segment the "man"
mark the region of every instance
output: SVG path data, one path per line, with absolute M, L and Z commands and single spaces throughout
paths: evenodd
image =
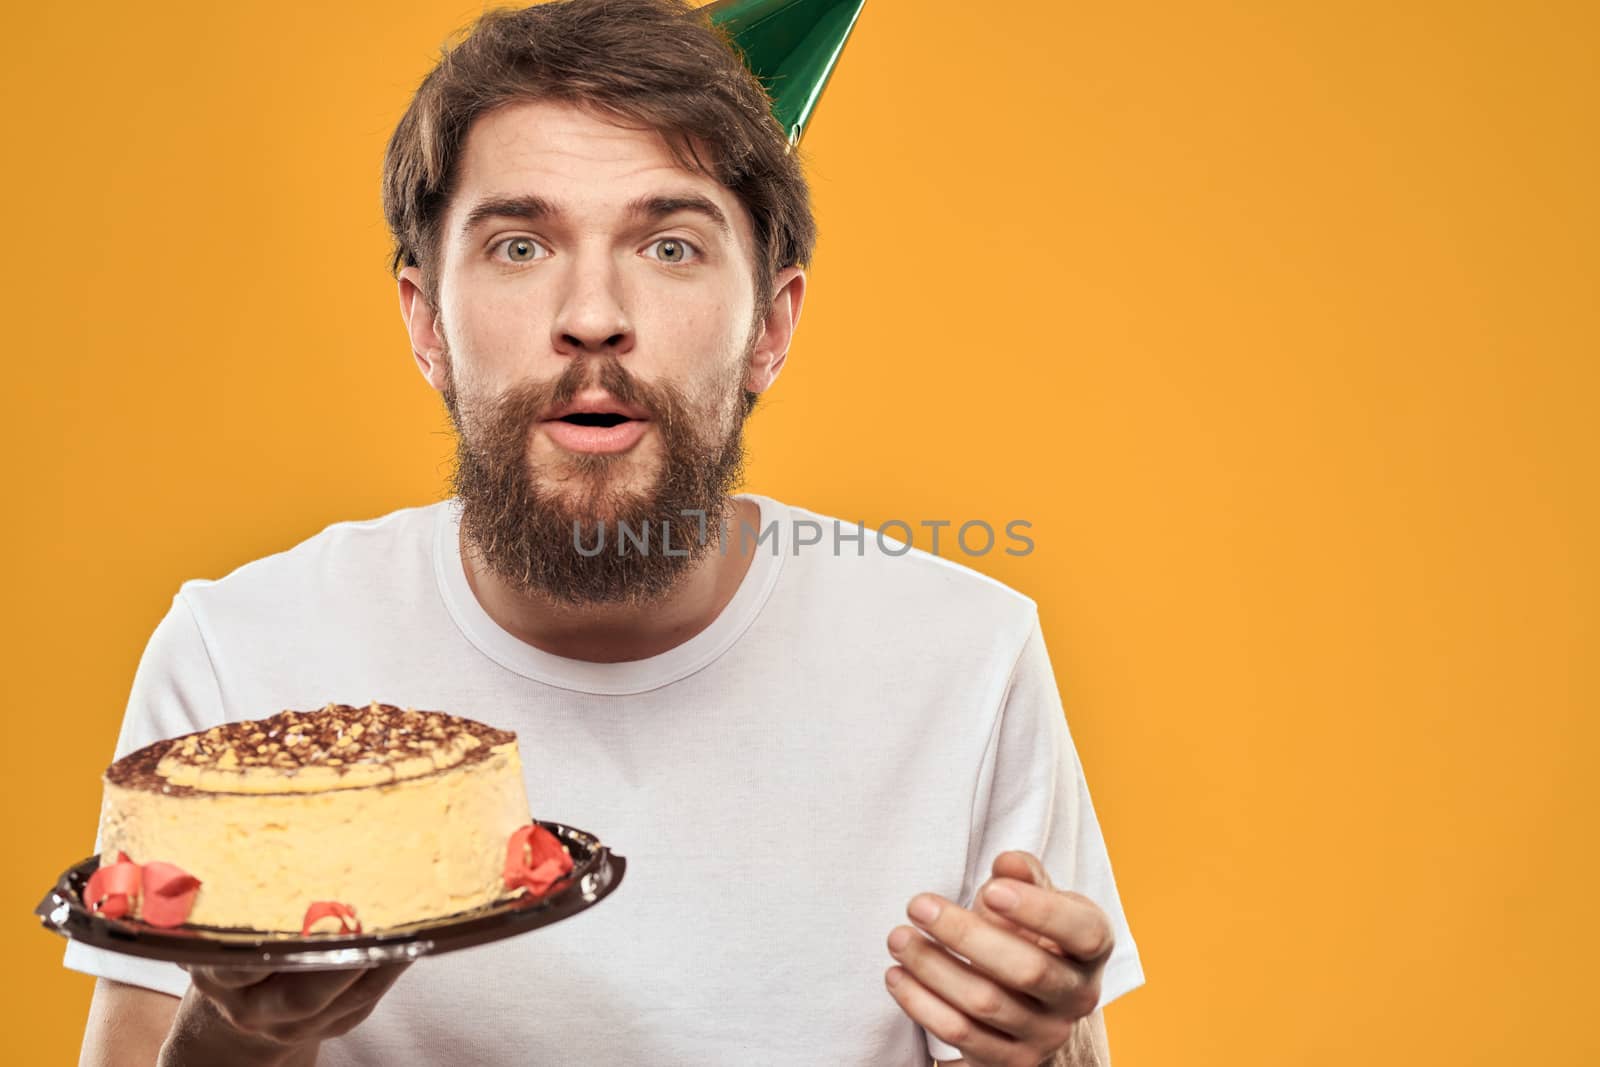
M 175 966 L 68 945 L 67 965 L 99 975 L 83 1055 L 90 1062 L 401 1064 L 407 1063 L 694 1064 L 1107 1064 L 1102 1005 L 1144 981 L 1030 600 L 972 570 L 755 493 L 736 494 L 744 419 L 781 372 L 801 312 L 814 230 L 804 181 L 758 83 L 706 24 L 669 0 L 580 0 L 485 16 L 426 80 L 391 141 L 384 176 L 402 313 L 418 369 L 442 397 L 459 436 L 453 499 L 333 527 L 288 551 L 180 589 L 140 662 L 116 755 L 159 738 L 290 708 L 381 700 L 466 715 L 519 731 L 534 813 L 591 829 L 630 861 L 626 884 L 592 911 L 520 937 L 395 968 L 274 975 Z

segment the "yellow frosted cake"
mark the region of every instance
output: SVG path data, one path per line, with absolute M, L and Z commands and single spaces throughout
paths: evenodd
M 101 823 L 101 869 L 84 894 L 86 905 L 108 916 L 124 914 L 161 925 L 189 924 L 284 932 L 373 931 L 460 912 L 509 896 L 518 884 L 539 891 L 572 864 L 552 835 L 532 823 L 515 734 L 467 718 L 376 703 L 363 707 L 333 704 L 312 712 L 288 710 L 264 719 L 235 722 L 152 744 L 117 761 L 105 772 Z M 534 860 L 549 859 L 536 880 L 527 877 Z

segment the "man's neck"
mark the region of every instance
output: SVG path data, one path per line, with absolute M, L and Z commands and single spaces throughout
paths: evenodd
M 619 662 L 649 658 L 684 643 L 709 626 L 732 599 L 748 570 L 756 549 L 739 536 L 730 537 L 726 553 L 713 548 L 690 568 L 666 597 L 648 605 L 601 605 L 577 607 L 528 596 L 509 587 L 470 551 L 462 534 L 461 555 L 470 589 L 487 614 L 504 630 L 528 644 L 553 655 L 594 662 Z M 732 498 L 728 525 L 731 530 L 759 527 L 759 507 L 754 501 Z

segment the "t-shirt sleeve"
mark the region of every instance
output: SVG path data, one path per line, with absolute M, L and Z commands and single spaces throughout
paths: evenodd
M 180 589 L 169 610 L 152 633 L 136 672 L 113 758 L 118 759 L 158 740 L 204 729 L 224 721 L 220 692 L 205 643 L 189 604 Z M 111 952 L 69 940 L 62 963 L 70 969 L 180 996 L 188 988 L 189 976 L 176 964 Z M 93 853 L 98 855 L 102 845 L 97 828 Z
M 1114 931 L 1114 947 L 1103 972 L 1099 1008 L 1145 983 L 1142 967 L 1119 897 L 1106 847 L 1092 803 L 1083 769 L 1071 737 L 1037 617 L 1015 663 L 978 777 L 967 866 L 959 905 L 971 909 L 979 889 L 991 878 L 994 859 L 1002 852 L 1021 849 L 1038 856 L 1057 889 L 1080 892 L 1106 911 Z M 961 1059 L 961 1052 L 925 1030 L 928 1050 L 935 1060 Z

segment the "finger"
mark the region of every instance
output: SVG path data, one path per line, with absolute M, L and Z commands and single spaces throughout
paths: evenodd
M 364 971 L 355 983 L 339 995 L 328 1007 L 328 1013 L 341 1014 L 357 1007 L 377 1002 L 411 966 L 412 960 L 375 966 Z
M 274 972 L 269 969 L 260 969 L 217 967 L 194 965 L 188 965 L 184 967 L 189 973 L 192 979 L 204 992 L 210 989 L 227 990 L 238 989 L 259 983 L 270 977 Z
M 939 944 L 908 927 L 900 926 L 891 933 L 888 943 L 890 953 L 918 982 L 947 1004 L 980 1023 L 1002 1033 L 1019 1038 L 1033 1037 L 1040 1028 L 1042 1012 L 1037 1002 L 1030 1003 L 955 958 Z
M 321 971 L 276 972 L 266 981 L 235 994 L 234 1016 L 243 1024 L 252 1028 L 263 1029 L 278 1024 L 303 1021 L 319 1014 L 341 993 L 360 979 L 366 971 L 359 969 Z
M 312 1017 L 280 1021 L 267 1025 L 262 1032 L 280 1043 L 293 1044 L 339 1036 L 358 1025 L 376 1006 L 384 994 L 410 965 L 411 960 L 396 964 L 377 965 L 361 970 L 356 980 Z
M 1020 850 L 1012 850 L 998 854 L 992 864 L 993 874 L 998 877 L 1006 877 L 1029 883 L 1044 889 L 1053 889 L 1055 886 L 1043 864 L 1036 855 Z
M 368 1002 L 351 1009 L 343 1014 L 331 1018 L 320 1027 L 319 1040 L 326 1040 L 345 1035 L 365 1021 L 375 1010 L 382 998 L 374 998 Z
M 1002 914 L 991 906 L 987 892 L 988 886 L 997 884 L 998 879 L 992 879 L 980 888 L 970 909 L 998 927 L 1038 946 L 1047 952 L 1060 958 L 1066 955 L 1063 949 L 1052 939 L 1026 928 L 1009 916 Z
M 901 967 L 891 967 L 885 977 L 889 991 L 906 1015 L 937 1037 L 960 1050 L 965 1058 L 996 1063 L 1019 1062 L 1024 1047 L 1013 1039 L 989 1029 L 945 1002 Z
M 223 1018 L 235 1028 L 244 1031 L 253 1031 L 254 1027 L 242 1018 L 240 1013 L 251 991 L 272 977 L 275 972 L 263 970 L 243 970 L 231 968 L 194 967 L 190 972 L 190 985 Z
M 998 854 L 992 863 L 993 876 L 985 885 L 992 884 L 1001 879 L 1009 879 L 1045 889 L 1054 889 L 1054 884 L 1040 860 L 1032 854 L 1021 850 L 1010 850 Z M 1066 955 L 1052 939 L 1036 933 L 1023 934 L 1057 956 Z M 984 897 L 981 890 L 975 900 L 985 915 L 999 915 L 984 903 Z M 1021 930 L 1021 926 L 1006 917 L 1001 924 L 1003 928 Z
M 410 965 L 408 961 L 404 963 L 375 968 L 365 975 L 330 1006 L 329 1012 L 332 1017 L 323 1025 L 323 1038 L 341 1036 L 353 1029 L 369 1016 L 387 992 Z
M 1072 958 L 1086 965 L 1103 965 L 1114 945 L 1114 937 L 1108 916 L 1088 898 L 1075 892 L 1044 889 L 1008 879 L 997 879 L 984 889 L 985 903 L 999 913 L 1014 920 L 1026 928 L 1053 940 Z
M 1043 951 L 1039 946 L 1000 929 L 972 912 L 932 894 L 922 894 L 914 900 L 908 914 L 917 926 L 1008 990 L 1025 994 L 1051 1005 L 1075 1003 L 1080 988 L 1088 979 L 1075 964 Z M 927 919 L 916 913 L 917 906 L 925 902 L 934 906 L 938 912 Z

